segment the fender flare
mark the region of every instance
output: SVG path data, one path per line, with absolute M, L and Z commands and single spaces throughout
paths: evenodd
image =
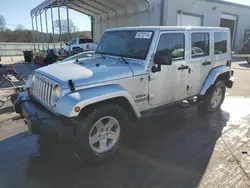
M 231 70 L 231 68 L 226 66 L 218 66 L 220 67 L 213 68 L 208 75 L 204 83 L 200 92 L 200 95 L 205 95 L 206 91 L 210 88 L 210 86 L 214 84 L 219 75 L 220 75 L 226 72 L 230 72 Z
M 135 115 L 139 118 L 141 114 L 135 102 L 130 94 L 123 88 L 119 85 L 109 85 L 105 86 L 101 86 L 90 88 L 85 89 L 77 91 L 67 94 L 64 96 L 57 102 L 55 110 L 56 113 L 63 115 L 67 117 L 74 117 L 78 116 L 80 112 L 75 112 L 74 109 L 77 105 L 78 106 L 82 109 L 87 106 L 96 103 L 110 99 L 116 98 L 119 97 L 123 97 L 127 99 L 131 106 L 134 111 Z

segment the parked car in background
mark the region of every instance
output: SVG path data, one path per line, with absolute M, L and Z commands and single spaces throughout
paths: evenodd
M 92 39 L 86 38 L 75 38 L 71 40 L 67 43 L 66 44 L 63 48 L 63 49 L 65 53 L 69 53 L 75 51 L 77 49 L 78 52 L 93 51 L 96 49 L 97 45 Z
M 250 54 L 250 38 L 245 42 L 243 43 L 240 50 L 240 54 Z M 249 64 L 250 64 L 250 57 L 247 57 L 246 59 Z

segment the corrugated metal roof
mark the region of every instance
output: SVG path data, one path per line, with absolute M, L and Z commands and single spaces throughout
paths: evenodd
M 59 0 L 59 6 L 66 6 L 66 5 L 68 1 L 68 6 L 69 8 L 93 17 L 101 20 L 102 19 L 106 19 L 109 17 L 117 16 L 127 14 L 144 11 L 150 9 L 152 4 L 158 4 L 163 0 Z M 46 0 L 33 9 L 32 9 L 30 13 L 32 17 L 33 16 L 40 13 L 41 10 L 47 9 L 51 7 L 57 7 L 58 5 L 57 0 Z M 225 1 L 221 0 L 202 0 L 200 1 L 205 1 L 213 3 L 221 4 L 238 7 L 250 9 L 250 6 Z M 135 12 L 131 12 L 132 9 Z
M 59 0 L 59 6 L 66 6 L 66 5 L 68 1 L 68 6 L 69 8 L 85 14 L 91 16 L 95 17 L 99 19 L 105 19 L 109 17 L 122 15 L 124 14 L 128 14 L 128 10 L 134 10 L 134 12 L 137 12 L 149 10 L 151 7 L 151 3 L 153 3 L 157 2 L 162 0 L 67 0 Z M 32 9 L 30 13 L 32 17 L 33 16 L 40 13 L 43 9 L 53 8 L 58 6 L 58 4 L 57 0 L 46 0 L 33 9 Z

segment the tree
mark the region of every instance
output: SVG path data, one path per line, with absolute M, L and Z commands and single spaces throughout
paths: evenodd
M 18 24 L 15 29 L 16 31 L 20 31 L 24 30 L 24 26 L 20 24 Z
M 62 19 L 60 20 L 61 26 L 61 33 L 64 34 L 68 32 L 68 25 L 67 20 Z M 71 19 L 69 19 L 69 31 L 70 33 L 75 32 L 79 29 L 77 27 Z M 59 24 L 59 20 L 55 20 L 54 23 L 55 30 L 59 33 L 59 28 L 60 28 Z
M 6 22 L 4 16 L 0 15 L 0 31 L 4 31 L 4 30 L 6 26 Z

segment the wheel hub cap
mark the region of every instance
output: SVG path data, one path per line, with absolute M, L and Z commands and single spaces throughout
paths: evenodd
M 97 153 L 102 153 L 106 152 L 110 150 L 115 146 L 119 139 L 120 133 L 120 125 L 116 118 L 108 116 L 106 117 L 104 117 L 96 122 L 92 128 L 89 134 L 89 144 L 92 149 Z
M 212 108 L 214 108 L 218 107 L 221 101 L 222 97 L 222 89 L 221 88 L 217 88 L 214 93 L 211 101 Z

